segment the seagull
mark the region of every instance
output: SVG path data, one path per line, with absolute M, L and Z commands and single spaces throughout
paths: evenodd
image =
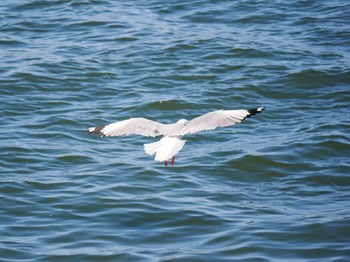
M 181 119 L 172 124 L 164 124 L 144 118 L 132 118 L 120 121 L 103 126 L 88 128 L 88 133 L 97 135 L 103 137 L 109 137 L 135 134 L 148 137 L 163 136 L 159 141 L 152 143 L 144 144 L 145 153 L 151 155 L 155 155 L 155 161 L 164 162 L 165 166 L 168 166 L 168 162 L 171 158 L 171 165 L 173 166 L 175 162 L 175 156 L 183 147 L 186 141 L 187 140 L 182 140 L 183 135 L 196 133 L 202 131 L 215 129 L 218 127 L 225 127 L 234 125 L 243 121 L 251 116 L 261 112 L 265 109 L 262 107 L 245 110 L 218 110 L 204 114 L 191 120 Z

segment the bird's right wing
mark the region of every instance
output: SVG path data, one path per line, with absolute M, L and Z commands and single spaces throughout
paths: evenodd
M 92 127 L 87 130 L 91 134 L 95 134 L 101 136 L 118 136 L 136 134 L 144 136 L 152 137 L 165 134 L 166 127 L 167 125 L 154 121 L 144 118 L 132 118 L 117 122 L 104 126 L 96 127 Z
M 254 115 L 263 111 L 262 107 L 258 108 L 245 110 L 219 110 L 208 113 L 193 119 L 183 126 L 183 128 L 179 131 L 178 135 L 182 135 L 194 133 L 206 130 L 212 130 L 218 127 L 224 127 L 233 125 L 241 122 L 252 115 Z

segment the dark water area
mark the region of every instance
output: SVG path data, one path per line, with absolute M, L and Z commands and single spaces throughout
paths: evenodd
M 348 1 L 211 1 L 207 0 L 177 1 L 10 0 L 0 2 L 0 125 L 0 261 L 350 261 L 350 21 Z M 87 134 L 87 128 L 135 117 L 144 117 L 164 123 L 172 123 L 182 118 L 190 119 L 217 109 L 244 109 L 265 106 L 265 111 L 238 125 L 186 136 L 187 144 L 177 156 L 175 166 L 166 167 L 143 152 L 143 144 L 154 142 L 158 139 L 135 136 L 103 138 Z

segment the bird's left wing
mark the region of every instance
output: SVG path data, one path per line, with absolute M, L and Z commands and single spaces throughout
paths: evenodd
M 239 123 L 252 115 L 254 115 L 263 111 L 262 107 L 257 108 L 245 110 L 219 110 L 208 113 L 193 119 L 186 124 L 182 128 L 177 135 L 182 135 L 194 133 L 206 130 L 210 130 L 214 129 L 218 127 L 224 127 L 232 125 Z
M 144 136 L 152 137 L 164 134 L 164 130 L 166 129 L 166 125 L 161 123 L 144 118 L 132 118 L 117 122 L 104 126 L 96 127 L 92 127 L 87 130 L 91 134 L 95 134 L 101 136 L 118 136 L 136 134 Z

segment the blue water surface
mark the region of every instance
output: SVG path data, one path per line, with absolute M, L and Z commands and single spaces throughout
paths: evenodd
M 0 125 L 0 261 L 350 261 L 350 255 L 350 26 L 350 3 L 346 1 L 263 1 L 247 0 L 227 1 L 193 0 L 189 1 L 37 0 L 5 0 L 0 2 Z M 142 144 L 154 142 L 158 139 L 135 136 L 104 138 L 88 135 L 87 127 L 103 125 L 133 117 L 144 117 L 164 123 L 172 123 L 182 118 L 190 119 L 214 110 L 252 108 L 263 105 L 267 110 L 238 125 L 186 136 L 187 144 L 176 157 L 175 167 L 165 166 L 144 153 Z

